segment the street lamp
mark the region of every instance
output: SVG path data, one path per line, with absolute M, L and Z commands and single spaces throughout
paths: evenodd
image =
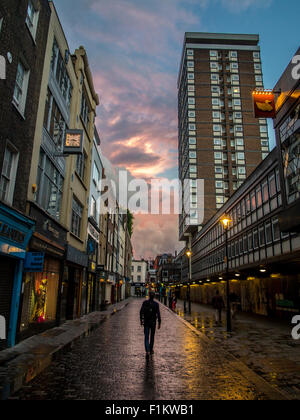
M 187 295 L 188 299 L 189 314 L 191 314 L 191 306 L 190 289 L 190 284 L 192 280 L 191 266 L 192 260 L 191 262 L 192 253 L 191 249 L 189 249 L 186 251 L 186 255 L 188 259 L 189 265 L 188 263 L 189 269 L 189 275 L 188 292 L 187 290 L 188 296 Z
M 226 272 L 227 292 L 227 332 L 232 332 L 231 319 L 230 296 L 230 287 L 229 276 L 229 272 L 228 243 L 228 234 L 229 226 L 232 221 L 228 216 L 224 216 L 221 220 L 222 223 L 225 231 L 225 241 L 226 255 L 225 259 L 226 265 Z

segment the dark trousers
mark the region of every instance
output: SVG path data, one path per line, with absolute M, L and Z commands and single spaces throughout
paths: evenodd
M 155 334 L 156 329 L 156 325 L 155 324 L 153 325 L 146 325 L 144 326 L 145 342 L 145 350 L 147 353 L 152 351 L 153 350 Z

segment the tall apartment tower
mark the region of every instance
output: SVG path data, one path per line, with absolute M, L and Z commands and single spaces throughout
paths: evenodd
M 263 89 L 262 68 L 258 35 L 238 34 L 186 33 L 184 43 L 178 81 L 179 152 L 179 176 L 181 181 L 190 180 L 184 183 L 183 211 L 179 221 L 179 236 L 181 241 L 198 231 L 217 211 L 269 153 L 269 144 L 267 123 L 265 119 L 255 119 L 254 117 L 251 92 L 256 88 Z M 199 190 L 198 178 L 204 180 L 204 202 Z M 202 215 L 201 206 L 204 207 L 204 219 Z

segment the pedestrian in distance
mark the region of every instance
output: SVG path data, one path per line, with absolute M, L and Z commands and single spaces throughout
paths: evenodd
M 217 290 L 215 295 L 212 300 L 212 304 L 214 309 L 215 309 L 215 316 L 216 322 L 217 324 L 221 323 L 222 319 L 222 311 L 224 307 L 225 309 L 224 299 L 223 301 L 222 295 L 221 297 L 218 290 Z
M 175 293 L 173 294 L 172 305 L 172 309 L 175 313 L 176 310 L 177 298 Z
M 159 305 L 156 301 L 154 301 L 155 294 L 151 291 L 149 295 L 149 299 L 143 302 L 140 312 L 140 318 L 141 326 L 144 326 L 145 344 L 146 357 L 149 358 L 150 355 L 153 355 L 154 342 L 157 320 L 158 322 L 158 330 L 161 326 L 161 319 Z
M 169 308 L 172 309 L 173 297 L 173 295 L 171 289 L 169 289 L 168 294 Z

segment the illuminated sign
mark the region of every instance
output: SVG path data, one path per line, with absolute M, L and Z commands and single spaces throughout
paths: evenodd
M 83 130 L 66 130 L 66 133 L 64 141 L 64 146 L 63 153 L 66 154 L 82 154 L 83 152 Z
M 275 97 L 274 93 L 270 91 L 258 90 L 252 91 L 255 118 L 275 118 L 276 114 Z

